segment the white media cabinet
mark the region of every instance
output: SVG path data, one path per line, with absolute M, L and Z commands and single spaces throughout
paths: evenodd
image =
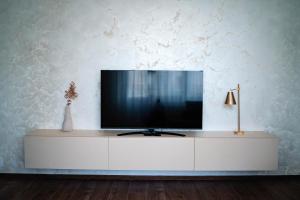
M 231 132 L 213 131 L 191 132 L 180 132 L 187 135 L 185 137 L 171 136 L 164 135 L 159 137 L 137 135 L 127 136 L 117 136 L 117 131 L 100 131 L 78 130 L 71 132 L 62 132 L 59 130 L 37 130 L 25 136 L 24 140 L 25 166 L 27 168 L 62 169 L 81 169 L 104 170 L 147 170 L 192 171 L 245 171 L 276 170 L 278 165 L 278 138 L 265 132 L 246 132 L 244 136 L 236 136 Z

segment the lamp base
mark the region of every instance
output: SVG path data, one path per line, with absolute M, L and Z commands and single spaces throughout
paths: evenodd
M 242 136 L 246 133 L 243 131 L 234 131 L 234 134 L 238 136 Z

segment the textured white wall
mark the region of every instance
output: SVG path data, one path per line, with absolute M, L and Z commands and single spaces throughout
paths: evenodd
M 78 87 L 79 97 L 72 106 L 73 117 L 75 128 L 86 129 L 100 129 L 100 92 L 99 69 L 194 69 L 204 70 L 204 130 L 233 130 L 236 125 L 235 109 L 228 109 L 223 104 L 227 90 L 240 83 L 242 87 L 242 128 L 248 130 L 267 130 L 280 137 L 280 170 L 275 174 L 300 174 L 300 83 L 299 79 L 300 75 L 300 2 L 296 0 L 153 0 L 84 0 L 1 0 L 0 7 L 0 172 L 33 172 L 23 169 L 23 135 L 34 128 L 61 128 L 65 102 L 64 91 L 70 81 L 75 81 Z M 54 174 L 58 171 L 47 171 Z M 59 171 L 65 174 L 70 171 Z M 79 171 L 71 173 L 87 173 Z M 93 173 L 108 173 L 106 172 L 89 172 Z

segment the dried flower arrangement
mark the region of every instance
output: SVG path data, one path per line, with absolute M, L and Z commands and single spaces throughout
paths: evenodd
M 78 97 L 78 95 L 75 90 L 76 88 L 75 84 L 72 80 L 68 89 L 68 90 L 65 91 L 65 96 L 64 96 L 67 100 L 67 105 L 70 105 L 72 102 L 72 100 L 76 100 L 74 99 Z

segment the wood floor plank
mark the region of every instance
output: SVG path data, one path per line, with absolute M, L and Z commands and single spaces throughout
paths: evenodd
M 57 200 L 72 200 L 72 196 L 75 191 L 78 190 L 80 185 L 81 181 L 77 180 L 65 180 L 63 184 L 65 185 L 63 189 L 61 191 L 57 196 Z
M 0 198 L 1 200 L 4 199 L 13 199 L 15 195 L 16 195 L 20 188 L 19 189 L 20 185 L 20 182 L 16 181 L 18 180 L 13 180 L 11 181 L 7 181 L 6 184 L 3 184 L 0 189 Z
M 185 200 L 199 200 L 199 198 L 197 190 L 195 186 L 195 183 L 198 183 L 194 181 L 182 181 L 180 186 L 182 190 L 184 197 Z
M 8 178 L 0 180 L 0 200 L 82 200 L 160 200 L 212 200 L 216 199 L 223 200 L 289 200 L 300 200 L 300 179 L 296 178 L 287 179 L 274 179 L 222 180 L 208 180 L 204 181 L 194 180 L 149 180 L 114 180 L 66 179 L 39 178 L 29 179 L 19 178 Z
M 215 192 L 218 199 L 226 200 L 241 199 L 242 199 L 235 190 L 234 186 L 233 186 L 231 181 L 220 182 L 218 181 L 211 187 L 214 187 L 214 192 Z
M 50 195 L 49 196 L 47 199 L 48 200 L 55 200 L 59 199 L 59 198 L 64 190 L 66 186 L 66 182 L 64 181 L 57 181 L 59 182 L 57 186 L 57 187 L 54 192 Z
M 144 181 L 130 181 L 129 185 L 128 194 L 128 199 L 133 200 L 146 200 L 147 196 L 147 193 L 148 183 Z
M 20 194 L 17 195 L 16 199 L 20 199 L 19 198 L 23 200 L 30 200 L 34 199 L 34 198 L 41 189 L 41 181 L 39 180 L 33 180 L 31 184 Z
M 95 181 L 96 185 L 94 190 L 92 194 L 91 195 L 90 200 L 104 200 L 108 199 L 109 194 L 111 189 L 112 183 L 112 181 Z
M 180 181 L 164 181 L 164 185 L 166 194 L 167 200 L 185 200 L 184 197 L 183 193 L 180 183 Z
M 258 181 L 237 181 L 230 183 L 233 185 L 234 191 L 238 194 L 235 196 L 239 196 L 241 198 L 248 200 L 268 200 L 273 199 L 269 192 L 267 192 L 265 188 L 261 187 L 260 182 Z
M 26 191 L 30 190 L 28 189 L 31 188 L 33 183 L 34 183 L 34 181 L 26 180 L 21 180 L 19 181 L 20 183 L 20 187 L 16 193 L 15 194 L 13 198 L 10 199 L 13 200 L 27 200 L 26 197 Z
M 79 186 L 77 190 L 73 192 L 69 199 L 77 199 L 88 200 L 90 199 L 92 194 L 95 189 L 96 185 L 97 184 L 93 181 L 83 180 L 85 181 L 81 181 Z
M 114 181 L 108 197 L 108 200 L 127 200 L 128 198 L 129 181 Z
M 163 181 L 150 181 L 147 188 L 147 192 L 146 197 L 147 200 L 165 200 L 167 199 L 164 185 Z
M 58 189 L 60 184 L 60 181 L 56 180 L 41 180 L 43 181 L 39 181 L 38 189 L 39 187 L 39 189 L 32 198 L 34 200 L 41 200 L 39 199 L 47 200 L 51 199 L 51 198 L 55 193 Z
M 266 191 L 265 193 L 269 194 L 270 197 L 268 198 L 272 199 L 285 200 L 285 199 L 292 200 L 299 200 L 300 198 L 300 186 L 290 181 L 266 181 L 268 182 L 263 182 L 259 185 L 262 185 L 260 186 L 266 189 Z
M 197 194 L 198 192 L 198 197 L 202 200 L 219 199 L 221 199 L 220 198 L 216 191 L 217 191 L 215 185 L 216 184 L 215 182 L 205 181 L 200 182 L 202 183 L 196 182 L 194 184 L 196 188 Z

